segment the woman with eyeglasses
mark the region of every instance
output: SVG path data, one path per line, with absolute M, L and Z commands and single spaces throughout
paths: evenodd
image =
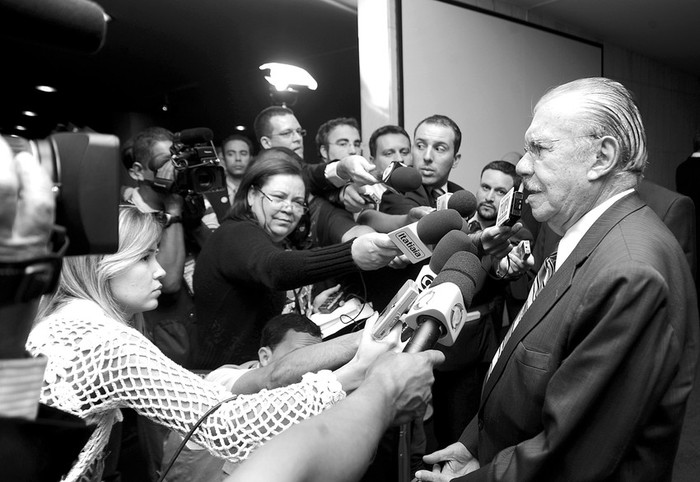
M 267 320 L 282 312 L 287 298 L 287 291 L 360 269 L 371 270 L 387 265 L 400 252 L 386 234 L 374 233 L 364 235 L 344 243 L 321 248 L 292 250 L 288 241 L 307 209 L 307 191 L 299 158 L 292 151 L 276 148 L 262 152 L 252 161 L 242 179 L 228 218 L 205 244 L 198 258 L 194 276 L 195 303 L 198 316 L 199 345 L 196 350 L 197 368 L 212 369 L 225 364 L 239 364 L 255 358 L 261 330 Z

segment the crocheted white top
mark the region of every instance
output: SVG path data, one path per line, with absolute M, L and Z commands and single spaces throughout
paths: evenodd
M 40 401 L 80 417 L 97 427 L 64 480 L 100 480 L 103 467 L 103 452 L 113 424 L 121 419 L 120 407 L 128 407 L 158 423 L 185 434 L 210 407 L 231 396 L 222 386 L 206 381 L 169 360 L 137 330 L 111 318 L 96 304 L 90 301 L 78 300 L 68 303 L 33 328 L 26 347 L 33 356 L 42 354 L 48 358 Z M 320 412 L 343 398 L 346 394 L 331 371 L 305 374 L 300 383 L 251 395 L 242 395 L 224 404 L 197 429 L 191 440 L 205 447 L 214 454 L 235 462 L 245 460 L 254 448 L 297 422 Z

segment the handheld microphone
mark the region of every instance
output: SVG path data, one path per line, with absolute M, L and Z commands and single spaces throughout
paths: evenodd
M 204 127 L 195 128 L 185 129 L 174 134 L 173 143 L 179 143 L 188 145 L 204 143 L 210 142 L 213 138 L 213 133 L 211 129 Z
M 459 190 L 451 195 L 447 202 L 447 208 L 457 210 L 463 218 L 468 219 L 475 215 L 477 207 L 477 201 L 474 194 L 467 190 Z
M 425 216 L 418 221 L 388 233 L 395 244 L 410 261 L 412 264 L 432 256 L 432 251 L 428 245 L 436 244 L 439 240 L 449 232 L 456 229 L 461 229 L 464 221 L 457 211 L 449 209 L 441 211 L 434 211 Z
M 385 176 L 383 182 L 387 187 L 391 188 L 400 193 L 403 193 L 416 190 L 422 185 L 422 178 L 419 171 L 413 168 L 399 165 L 399 166 L 392 169 L 388 176 Z
M 386 306 L 375 323 L 372 336 L 377 340 L 384 338 L 408 310 L 419 293 L 430 285 L 452 255 L 465 248 L 465 244 L 471 244 L 467 235 L 459 230 L 452 230 L 438 242 L 428 265 L 424 266 L 419 273 L 416 281 L 407 280 L 392 299 Z
M 414 301 L 405 319 L 406 323 L 415 330 L 413 336 L 406 346 L 403 352 L 414 353 L 433 348 L 439 342 L 447 347 L 453 345 L 459 334 L 467 318 L 467 309 L 471 303 L 474 295 L 483 285 L 485 274 L 478 257 L 469 251 L 461 251 L 452 255 L 429 288 L 422 292 Z
M 422 267 L 416 279 L 416 283 L 420 291 L 426 289 L 434 280 L 437 275 L 452 255 L 459 251 L 467 249 L 475 249 L 468 235 L 460 230 L 452 230 L 445 235 L 436 245 L 431 258 L 429 264 Z

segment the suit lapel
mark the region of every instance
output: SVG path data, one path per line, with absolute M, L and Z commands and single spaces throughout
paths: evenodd
M 607 210 L 603 214 L 590 228 L 564 263 L 554 274 L 529 308 L 507 342 L 491 374 L 483 387 L 480 410 L 501 376 L 511 355 L 520 342 L 534 327 L 538 325 L 572 285 L 573 278 L 577 270 L 581 267 L 611 229 L 627 216 L 645 205 L 636 192 L 622 198 Z

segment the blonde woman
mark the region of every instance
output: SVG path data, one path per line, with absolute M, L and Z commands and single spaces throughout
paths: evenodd
M 129 407 L 155 422 L 185 434 L 209 408 L 231 396 L 223 387 L 205 381 L 169 360 L 133 326 L 142 313 L 157 307 L 164 271 L 155 259 L 161 228 L 152 215 L 142 213 L 133 207 L 121 207 L 119 223 L 120 243 L 118 252 L 112 255 L 65 258 L 59 287 L 56 293 L 42 302 L 36 324 L 29 337 L 27 348 L 34 356 L 43 355 L 48 358 L 41 398 L 42 402 L 79 416 L 97 427 L 64 480 L 101 480 L 104 451 L 113 424 L 120 419 L 120 408 Z M 388 349 L 389 345 L 373 344 L 366 335 L 360 348 L 352 361 L 334 372 L 326 371 L 306 374 L 300 383 L 239 397 L 225 403 L 198 428 L 191 439 L 215 454 L 235 462 L 246 458 L 254 448 L 298 421 L 318 413 L 345 397 L 345 391 L 356 387 L 362 380 L 367 367 L 379 353 Z

